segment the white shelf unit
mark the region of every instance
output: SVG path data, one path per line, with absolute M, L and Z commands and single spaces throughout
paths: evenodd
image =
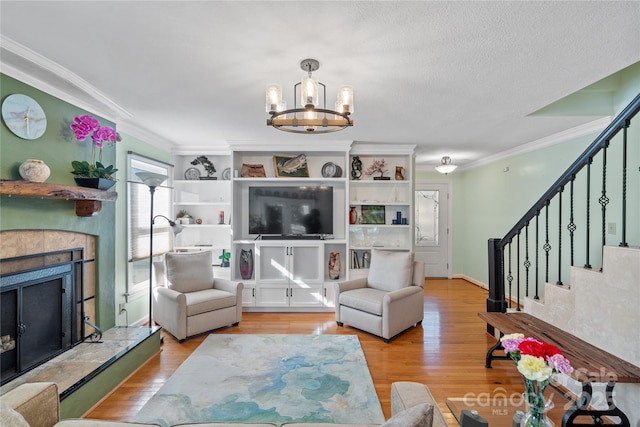
M 350 153 L 349 205 L 347 214 L 349 235 L 348 239 L 349 255 L 345 260 L 351 278 L 366 276 L 371 249 L 411 251 L 413 247 L 413 157 L 415 145 L 389 145 L 384 148 L 371 144 L 355 144 Z M 384 158 L 387 171 L 383 176 L 391 178 L 388 180 L 378 180 L 364 173 L 371 164 Z M 356 155 L 362 164 L 362 174 L 356 180 L 351 172 Z M 351 210 L 355 210 L 357 217 L 355 223 L 351 223 Z M 404 178 L 396 176 L 396 168 L 401 168 L 404 173 Z
M 201 152 L 179 152 L 174 154 L 175 169 L 173 211 L 175 221 L 181 211 L 186 211 L 191 217 L 188 224 L 183 224 L 184 230 L 175 237 L 175 251 L 193 251 L 212 250 L 214 265 L 220 262 L 219 257 L 223 250 L 231 251 L 231 231 L 230 220 L 232 215 L 231 206 L 231 179 L 222 179 L 224 170 L 228 169 L 225 175 L 231 176 L 231 152 L 225 152 L 205 153 Z M 216 170 L 214 176 L 218 179 L 185 179 L 185 172 L 191 168 L 197 169 L 202 177 L 208 177 L 203 165 L 191 163 L 195 158 L 202 155 L 206 156 L 213 164 Z M 225 270 L 223 276 L 231 276 Z
M 309 146 L 308 140 L 301 143 L 288 146 L 270 146 L 267 151 L 262 144 L 231 144 L 232 154 L 232 174 L 231 203 L 232 207 L 231 230 L 233 245 L 231 273 L 232 279 L 243 281 L 245 287 L 243 302 L 245 309 L 255 311 L 321 311 L 334 310 L 333 281 L 327 277 L 330 252 L 339 252 L 341 259 L 341 280 L 347 279 L 347 267 L 345 259 L 347 255 L 348 220 L 346 216 L 348 195 L 348 166 L 350 142 L 334 142 L 323 145 L 322 149 L 302 150 L 293 147 Z M 280 239 L 274 240 L 260 239 L 260 235 L 249 232 L 249 188 L 254 187 L 266 187 L 275 191 L 284 187 L 311 187 L 331 187 L 333 192 L 333 233 L 320 240 Z M 293 157 L 305 153 L 309 177 L 276 177 L 274 155 Z M 251 280 L 241 280 L 238 263 L 239 255 L 242 249 L 252 250 L 254 258 L 254 270 Z M 257 178 L 239 177 L 243 164 L 263 164 L 266 176 Z M 329 162 L 338 165 L 343 173 L 338 177 L 326 177 L 322 175 L 323 166 Z

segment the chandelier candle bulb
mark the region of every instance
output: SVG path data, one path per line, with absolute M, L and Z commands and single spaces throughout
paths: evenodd
M 348 85 L 344 85 L 338 88 L 338 92 L 336 105 L 340 105 L 340 109 L 337 111 L 348 114 L 353 113 L 353 87 Z
M 312 106 L 316 107 L 318 104 L 318 86 L 316 82 L 310 77 L 303 77 L 301 81 L 302 81 L 302 95 L 301 102 L 305 107 Z
M 268 113 L 279 111 L 282 105 L 282 89 L 279 85 L 275 84 L 267 85 L 266 92 L 266 109 Z

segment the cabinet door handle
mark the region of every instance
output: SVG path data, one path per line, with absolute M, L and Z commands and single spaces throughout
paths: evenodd
M 290 297 L 293 298 L 293 289 L 290 289 Z
M 255 288 L 253 288 L 252 291 L 252 296 L 255 297 Z

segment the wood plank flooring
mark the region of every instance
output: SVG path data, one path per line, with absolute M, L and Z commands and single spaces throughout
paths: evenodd
M 457 426 L 455 420 L 446 407 L 445 399 L 449 397 L 475 397 L 487 401 L 494 397 L 505 397 L 519 396 L 523 391 L 522 380 L 512 361 L 495 361 L 493 369 L 484 369 L 486 352 L 496 341 L 486 334 L 486 325 L 476 314 L 480 311 L 485 311 L 487 291 L 461 279 L 430 279 L 425 281 L 425 315 L 422 325 L 404 332 L 386 344 L 379 338 L 353 328 L 336 326 L 334 313 L 244 313 L 239 327 L 224 328 L 213 332 L 223 334 L 353 334 L 359 337 L 386 418 L 391 417 L 390 400 L 390 387 L 394 381 L 414 381 L 427 384 L 450 425 Z M 125 381 L 111 394 L 87 413 L 84 417 L 108 420 L 130 420 L 203 340 L 207 334 L 192 337 L 180 344 L 169 334 L 163 331 L 164 341 L 161 351 Z M 566 400 L 560 399 L 556 403 L 556 409 L 551 412 L 551 419 L 559 426 Z M 559 395 L 558 391 L 548 388 L 547 395 Z M 511 419 L 505 421 L 505 426 L 511 426 Z

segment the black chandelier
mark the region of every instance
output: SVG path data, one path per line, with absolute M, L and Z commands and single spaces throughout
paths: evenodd
M 334 110 L 327 109 L 326 102 L 326 86 L 312 78 L 312 73 L 320 68 L 319 60 L 311 59 L 304 59 L 300 65 L 301 69 L 309 74 L 294 86 L 294 109 L 286 109 L 286 101 L 282 100 L 282 87 L 275 84 L 268 85 L 266 91 L 266 112 L 271 115 L 267 120 L 267 125 L 286 132 L 308 134 L 319 134 L 335 132 L 353 126 L 354 122 L 349 116 L 353 111 L 353 90 L 352 86 L 344 85 L 339 87 Z M 319 102 L 319 86 L 322 86 L 323 108 L 318 108 Z M 297 107 L 298 87 L 300 87 L 300 96 L 301 108 Z

